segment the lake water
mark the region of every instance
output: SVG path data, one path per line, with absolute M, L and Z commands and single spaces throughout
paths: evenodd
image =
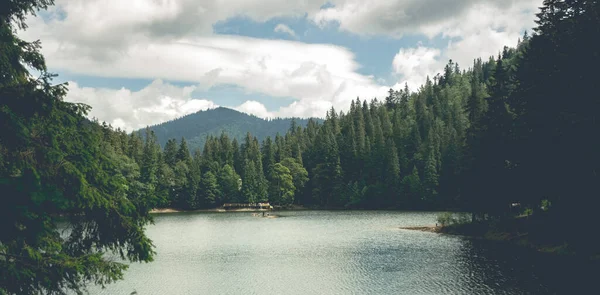
M 566 265 L 534 253 L 503 245 L 460 237 L 399 229 L 399 227 L 431 225 L 435 223 L 437 213 L 370 211 L 292 211 L 278 212 L 279 218 L 253 217 L 251 213 L 183 213 L 156 215 L 154 224 L 146 230 L 155 243 L 157 254 L 154 262 L 146 264 L 132 264 L 126 274 L 124 280 L 101 289 L 96 287 L 90 288 L 90 294 L 159 294 L 590 294 L 584 283 L 594 280 L 577 274 Z

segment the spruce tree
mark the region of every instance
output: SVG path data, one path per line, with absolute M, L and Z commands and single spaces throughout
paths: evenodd
M 218 182 L 216 177 L 212 172 L 208 171 L 209 172 L 204 173 L 199 183 L 199 194 L 198 201 L 201 205 L 199 206 L 206 208 L 211 208 L 218 204 L 222 204 L 222 199 L 219 197 L 223 195 L 222 194 L 219 188 Z
M 174 168 L 178 160 L 177 161 L 177 156 L 178 148 L 177 143 L 175 139 L 169 139 L 165 145 L 163 155 L 164 153 L 164 161 L 169 167 Z
M 152 244 L 143 229 L 152 220 L 148 213 L 155 204 L 151 201 L 154 197 L 138 182 L 142 143 L 136 145 L 130 156 L 121 153 L 105 140 L 108 130 L 85 117 L 91 109 L 88 105 L 65 102 L 66 85 L 50 83 L 54 75 L 48 73 L 40 47 L 40 43 L 21 40 L 16 34 L 17 28 L 26 29 L 25 17 L 54 3 L 50 0 L 25 0 L 21 1 L 4 1 L 0 10 L 0 187 L 3 202 L 0 208 L 0 294 L 41 294 L 84 293 L 87 284 L 105 285 L 122 278 L 127 265 L 109 257 L 114 254 L 122 260 L 150 262 L 153 258 Z M 70 231 L 62 231 L 60 225 L 69 223 Z M 28 73 L 29 68 L 35 70 L 35 75 Z
M 182 161 L 186 163 L 187 164 L 191 163 L 191 156 L 190 152 L 188 148 L 187 141 L 182 136 L 180 143 L 178 151 L 176 157 L 177 161 Z

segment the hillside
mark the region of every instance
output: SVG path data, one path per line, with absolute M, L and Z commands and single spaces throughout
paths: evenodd
M 192 151 L 197 148 L 202 149 L 206 140 L 207 135 L 218 135 L 224 132 L 231 138 L 235 138 L 240 142 L 248 131 L 255 136 L 261 141 L 268 136 L 274 137 L 277 133 L 284 135 L 289 128 L 293 119 L 300 126 L 306 126 L 308 119 L 291 118 L 267 120 L 240 112 L 228 108 L 220 107 L 218 108 L 197 112 L 174 120 L 155 125 L 150 127 L 156 134 L 159 143 L 162 147 L 169 139 L 174 138 L 178 140 L 184 137 Z M 321 119 L 315 119 L 321 122 Z

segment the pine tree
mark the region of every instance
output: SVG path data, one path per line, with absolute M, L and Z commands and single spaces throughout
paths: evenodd
M 243 173 L 243 167 L 244 163 L 242 157 L 239 145 L 237 140 L 234 138 L 231 145 L 232 146 L 233 162 L 233 167 L 236 172 L 236 173 L 241 174 Z
M 265 175 L 270 175 L 271 171 L 270 170 L 275 163 L 275 150 L 270 137 L 268 137 L 263 141 L 262 150 L 262 162 L 263 171 Z
M 391 87 L 388 92 L 388 95 L 385 99 L 385 105 L 388 110 L 394 109 L 397 104 L 398 100 L 397 98 L 397 94 Z
M 159 167 L 158 158 L 159 147 L 157 146 L 155 134 L 148 128 L 146 130 L 146 138 L 145 143 L 143 149 L 143 153 L 142 160 L 140 164 L 141 170 L 141 180 L 142 182 L 154 185 L 156 182 L 156 178 L 157 172 Z
M 169 139 L 165 145 L 163 155 L 164 153 L 164 161 L 169 167 L 174 168 L 178 160 L 177 159 L 177 154 L 178 150 L 177 143 L 175 139 Z
M 246 159 L 244 167 L 244 174 L 242 180 L 242 193 L 244 200 L 249 203 L 254 203 L 258 202 L 261 197 L 262 199 L 261 193 L 259 188 L 260 184 L 259 185 L 260 180 L 257 173 L 256 168 L 253 161 Z
M 186 142 L 185 138 L 182 137 L 181 139 L 179 148 L 176 157 L 177 161 L 182 161 L 188 164 L 191 163 L 191 155 Z
M 431 151 L 427 157 L 425 164 L 424 176 L 423 185 L 423 193 L 424 193 L 423 197 L 424 201 L 430 203 L 435 202 L 436 196 L 437 198 L 438 175 L 436 161 L 433 151 Z
M 383 164 L 385 165 L 384 176 L 384 183 L 386 186 L 386 199 L 385 203 L 389 206 L 397 205 L 399 203 L 400 177 L 400 172 L 399 159 L 397 154 L 397 150 L 393 140 L 394 139 L 388 138 L 386 142 L 385 150 L 385 159 Z
M 239 184 L 241 180 L 240 176 L 236 173 L 232 167 L 226 164 L 220 171 L 217 180 L 220 191 L 222 195 L 221 202 L 225 203 L 230 202 L 239 202 L 240 192 L 241 188 Z
M 372 116 L 368 105 L 366 99 L 364 102 L 363 100 L 362 111 L 364 119 L 365 137 L 368 137 L 372 139 L 374 138 L 374 126 Z M 365 145 L 372 144 L 369 142 L 365 141 Z
M 143 149 L 143 142 L 138 133 L 131 133 L 129 140 L 129 144 L 127 156 L 133 159 L 137 163 L 141 163 L 142 161 Z
M 219 150 L 218 148 L 219 154 L 220 164 L 222 165 L 226 165 L 233 166 L 234 164 L 234 152 L 232 143 L 229 139 L 229 138 L 225 132 L 222 132 L 220 137 L 219 140 Z
M 217 179 L 213 173 L 209 171 L 203 174 L 199 184 L 199 201 L 202 207 L 209 208 L 214 207 L 216 203 L 217 205 L 223 202 L 218 198 L 222 195 L 218 185 Z
M 405 208 L 417 208 L 421 203 L 422 193 L 422 189 L 420 177 L 419 178 L 418 170 L 415 165 L 412 169 L 412 173 L 404 177 L 401 184 L 403 193 L 403 198 L 402 203 Z

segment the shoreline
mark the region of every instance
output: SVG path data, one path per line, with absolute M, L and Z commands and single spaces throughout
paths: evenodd
M 577 253 L 571 249 L 567 243 L 545 243 L 530 239 L 528 231 L 523 233 L 508 231 L 502 231 L 486 228 L 475 231 L 467 225 L 459 226 L 422 226 L 400 227 L 398 229 L 426 232 L 439 234 L 465 237 L 471 239 L 477 239 L 507 244 L 532 250 L 536 252 L 559 257 L 577 257 L 592 261 L 600 261 L 600 255 L 596 254 L 591 254 Z
M 319 207 L 306 207 L 299 205 L 283 206 L 275 205 L 273 210 L 263 209 L 247 209 L 249 208 L 232 209 L 226 210 L 222 208 L 200 209 L 188 210 L 169 208 L 157 208 L 150 210 L 150 214 L 180 213 L 201 212 L 220 212 L 218 213 L 227 212 L 261 212 L 265 211 L 269 212 L 286 211 L 384 211 L 407 212 L 448 212 L 443 210 L 433 210 L 389 209 L 383 209 L 345 208 Z M 436 226 L 421 226 L 417 227 L 407 227 L 402 229 L 412 229 L 417 230 L 422 227 L 424 231 L 430 231 L 426 228 L 433 228 Z M 459 211 L 449 211 L 452 212 L 461 212 Z
M 426 232 L 435 233 L 443 233 L 442 229 L 444 229 L 442 227 L 438 226 L 411 226 L 409 227 L 399 227 L 399 229 L 409 230 Z
M 153 209 L 148 212 L 151 214 L 160 214 L 177 213 L 181 213 L 204 212 L 216 213 L 239 212 L 265 212 L 272 211 L 274 210 L 262 209 L 254 209 L 246 208 L 234 209 L 226 210 L 222 208 L 205 209 L 187 210 L 182 210 L 170 208 L 159 208 L 157 209 Z

